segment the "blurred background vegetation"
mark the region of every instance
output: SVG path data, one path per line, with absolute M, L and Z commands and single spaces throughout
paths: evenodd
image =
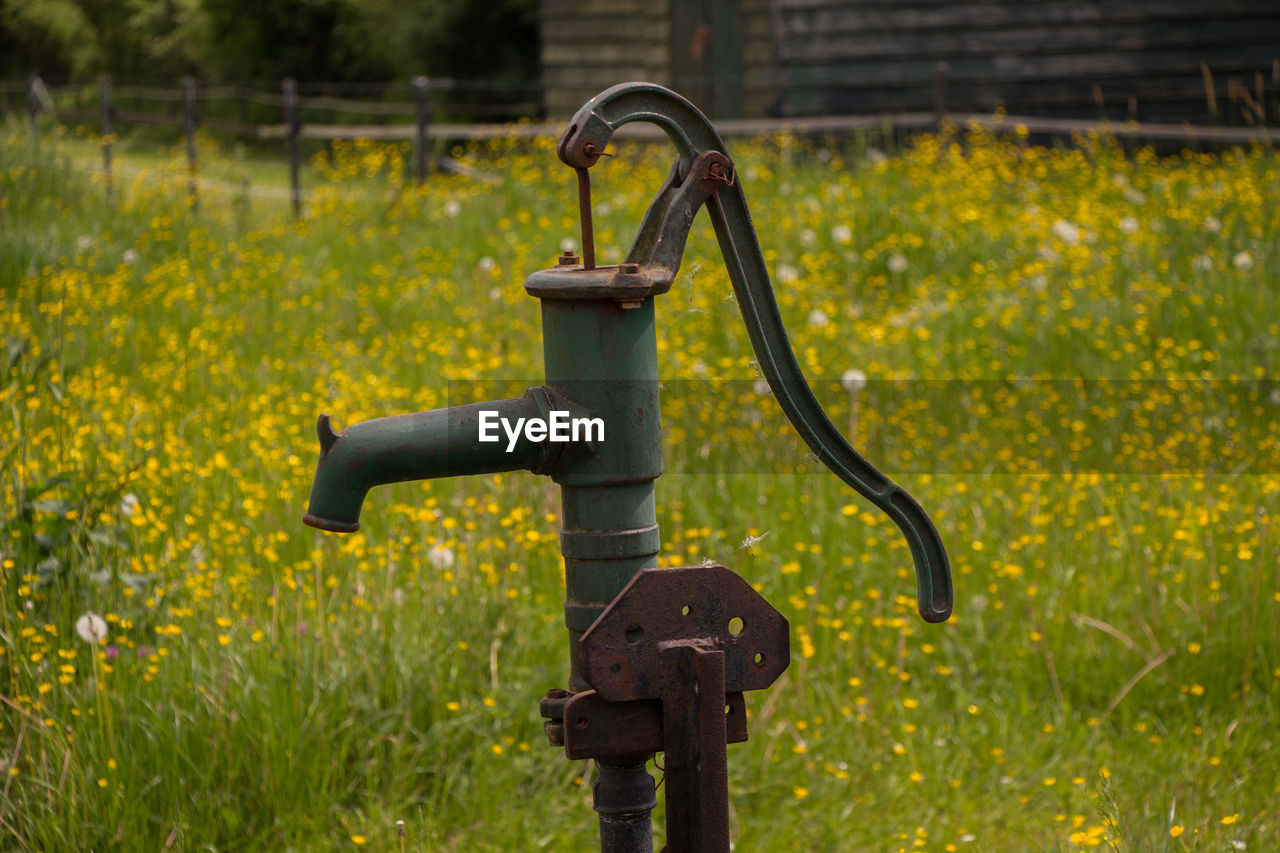
M 538 74 L 537 0 L 492 0 L 479 4 L 458 0 L 255 0 L 0 0 L 0 77 L 23 77 L 36 70 L 49 82 L 82 82 L 106 72 L 120 79 L 154 78 L 191 74 L 208 83 L 275 82 L 286 76 L 340 83 L 381 83 L 420 74 L 497 81 L 527 81 Z

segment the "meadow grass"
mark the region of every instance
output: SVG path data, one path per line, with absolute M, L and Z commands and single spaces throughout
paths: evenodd
M 1265 850 L 1279 847 L 1280 560 L 1274 521 L 1280 511 L 1279 161 L 1269 148 L 1160 156 L 1093 136 L 1056 149 L 949 128 L 891 156 L 782 137 L 731 145 L 798 357 L 835 420 L 933 514 L 951 554 L 958 600 L 950 623 L 927 627 L 915 617 L 909 551 L 895 528 L 809 457 L 761 383 L 707 219 L 697 220 L 678 282 L 658 303 L 666 473 L 657 483 L 664 566 L 719 560 L 748 579 L 791 620 L 793 663 L 770 692 L 749 696 L 750 742 L 730 748 L 732 823 L 737 850 Z M 573 177 L 547 142 L 494 141 L 455 153 L 497 180 L 436 176 L 421 190 L 405 184 L 404 147 L 345 142 L 312 163 L 305 219 L 272 194 L 207 193 L 197 214 L 188 209 L 180 150 L 136 159 L 108 203 L 89 142 L 63 137 L 34 154 L 20 133 L 0 144 L 0 302 L 5 348 L 0 455 L 0 850 L 592 849 L 591 768 L 546 746 L 536 701 L 567 678 L 556 487 L 528 473 L 380 487 L 369 496 L 358 535 L 324 535 L 300 525 L 318 450 L 312 424 L 326 410 L 340 426 L 541 379 L 538 306 L 520 284 L 578 237 Z M 669 148 L 624 146 L 593 171 L 600 258 L 620 259 L 669 164 Z M 237 158 L 210 154 L 208 168 L 237 176 Z M 87 611 L 105 617 L 84 641 L 75 626 Z

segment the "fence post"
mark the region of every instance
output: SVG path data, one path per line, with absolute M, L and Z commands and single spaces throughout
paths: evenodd
M 113 107 L 112 102 L 111 79 L 109 74 L 103 73 L 100 77 L 100 98 L 102 131 L 103 167 L 107 201 L 111 204 L 114 200 L 113 159 L 112 155 L 113 133 Z
M 182 80 L 184 111 L 184 124 L 186 139 L 189 187 L 189 203 L 193 212 L 198 211 L 199 201 L 197 170 L 196 132 L 197 122 L 195 99 L 195 82 L 193 76 L 185 75 Z
M 946 112 L 945 100 L 947 77 L 949 66 L 945 61 L 937 61 L 935 67 L 933 101 L 935 120 L 941 122 Z
M 40 83 L 39 74 L 33 73 L 29 77 L 28 94 L 28 105 L 30 132 L 33 152 L 39 154 L 38 116 L 40 108 L 40 100 L 38 96 L 38 87 Z
M 424 76 L 415 76 L 412 82 L 414 93 L 416 125 L 416 162 L 417 182 L 420 187 L 425 182 L 429 158 L 427 134 L 430 121 L 429 80 Z
M 284 114 L 286 129 L 287 148 L 290 162 L 291 196 L 295 217 L 301 218 L 301 196 L 299 176 L 298 145 L 301 123 L 299 119 L 297 81 L 293 78 L 286 78 L 283 82 Z

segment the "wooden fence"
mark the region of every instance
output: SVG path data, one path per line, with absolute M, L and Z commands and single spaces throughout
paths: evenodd
M 303 96 L 295 79 L 284 79 L 279 93 L 225 86 L 200 89 L 192 78 L 185 76 L 175 90 L 147 85 L 113 88 L 110 76 L 102 75 L 96 86 L 46 86 L 37 74 L 24 83 L 0 80 L 0 104 L 9 114 L 26 108 L 34 145 L 39 145 L 40 116 L 100 124 L 106 191 L 113 195 L 113 144 L 119 124 L 181 127 L 187 156 L 190 204 L 199 206 L 196 133 L 198 128 L 255 140 L 283 140 L 287 152 L 291 179 L 289 195 L 296 215 L 301 215 L 303 194 L 300 179 L 300 140 L 368 139 L 413 142 L 414 175 L 420 184 L 433 169 L 463 170 L 448 156 L 432 161 L 432 140 L 558 137 L 567 119 L 494 123 L 441 122 L 434 120 L 433 94 L 458 90 L 458 82 L 415 77 L 409 84 L 410 100 L 363 99 L 325 94 Z M 1272 144 L 1272 133 L 1265 127 L 1232 127 L 1128 122 L 1120 123 L 1044 117 L 946 113 L 939 97 L 930 111 L 875 115 L 837 115 L 768 119 L 729 119 L 714 122 L 722 136 L 751 136 L 784 132 L 839 135 L 862 132 L 910 132 L 930 130 L 945 122 L 961 126 L 975 123 L 989 130 L 1009 132 L 1019 125 L 1034 134 L 1062 137 L 1098 131 L 1124 139 L 1215 144 Z M 641 124 L 620 128 L 618 138 L 659 139 L 663 134 L 656 126 Z M 238 111 L 239 119 L 226 119 L 227 103 Z M 145 104 L 160 104 L 160 109 L 142 109 Z M 470 91 L 481 91 L 480 84 L 470 84 Z M 504 109 L 521 106 L 508 100 Z M 208 108 L 221 100 L 221 109 Z

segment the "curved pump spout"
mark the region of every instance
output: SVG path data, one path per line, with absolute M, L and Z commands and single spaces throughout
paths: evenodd
M 322 450 L 304 523 L 323 530 L 349 533 L 359 529 L 359 517 L 364 497 L 372 486 L 423 479 L 524 470 L 542 473 L 554 464 L 557 444 L 531 442 L 523 434 L 513 440 L 479 442 L 480 412 L 496 412 L 498 417 L 514 424 L 518 419 L 545 418 L 552 407 L 548 390 L 537 386 L 520 397 L 368 420 L 335 434 L 325 413 L 320 415 L 317 427 Z

